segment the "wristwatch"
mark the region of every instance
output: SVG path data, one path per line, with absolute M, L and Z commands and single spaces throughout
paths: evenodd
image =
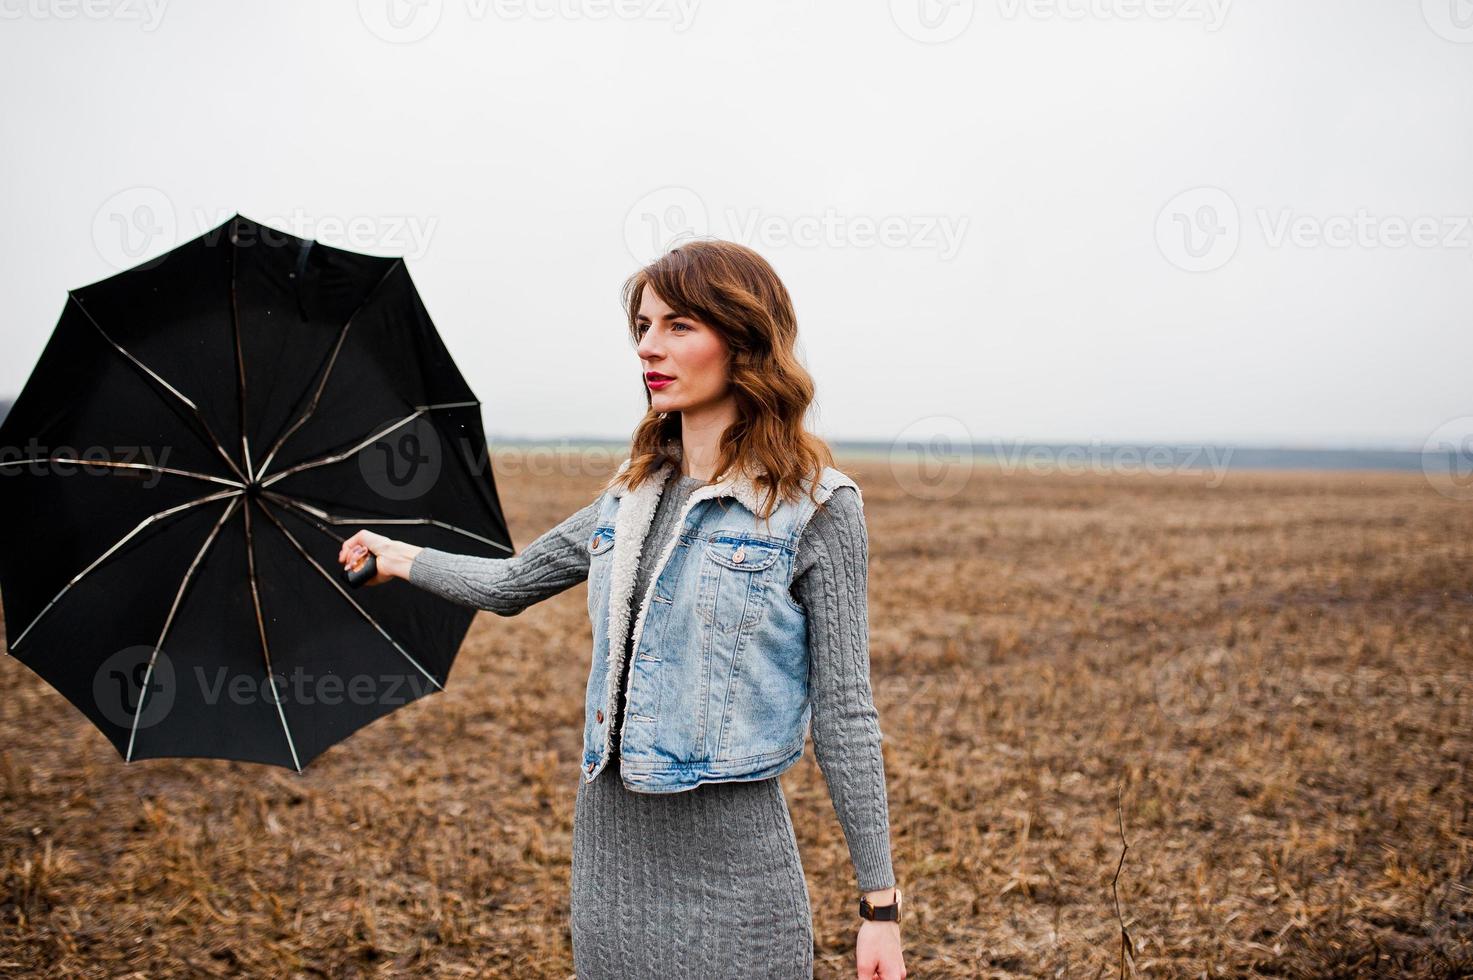
M 859 913 L 862 918 L 873 921 L 900 921 L 901 891 L 896 886 L 894 902 L 887 905 L 878 906 L 872 905 L 866 897 L 861 896 L 859 904 Z

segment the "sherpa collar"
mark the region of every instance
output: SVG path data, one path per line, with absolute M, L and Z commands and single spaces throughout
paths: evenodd
M 694 501 L 722 496 L 732 496 L 755 514 L 760 512 L 760 505 L 766 492 L 743 472 L 719 482 L 698 487 L 692 492 L 690 500 Z M 623 486 L 614 487 L 611 492 L 615 498 L 621 498 L 632 492 L 637 494 L 648 493 L 656 502 L 675 464 L 667 461 L 648 479 L 638 487 L 633 489 Z M 626 458 L 619 466 L 615 476 L 620 475 L 628 469 L 631 461 Z

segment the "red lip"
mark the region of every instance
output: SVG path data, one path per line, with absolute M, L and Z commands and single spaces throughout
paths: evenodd
M 674 380 L 672 377 L 656 372 L 647 372 L 645 376 L 648 381 L 652 382 Z

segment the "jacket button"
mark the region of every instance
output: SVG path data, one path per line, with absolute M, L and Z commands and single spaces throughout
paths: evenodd
M 745 555 L 744 545 L 735 552 L 732 558 L 733 562 L 740 563 L 744 561 Z
M 591 762 L 587 765 L 586 769 L 590 774 L 595 767 L 595 762 Z
M 596 713 L 596 721 L 602 724 L 604 716 L 600 708 Z

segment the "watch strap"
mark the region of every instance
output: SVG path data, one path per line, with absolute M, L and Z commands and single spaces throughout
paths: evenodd
M 873 921 L 898 921 L 900 904 L 898 892 L 897 893 L 896 900 L 890 904 L 878 906 L 872 905 L 866 897 L 861 896 L 859 903 L 859 913 L 862 918 Z

